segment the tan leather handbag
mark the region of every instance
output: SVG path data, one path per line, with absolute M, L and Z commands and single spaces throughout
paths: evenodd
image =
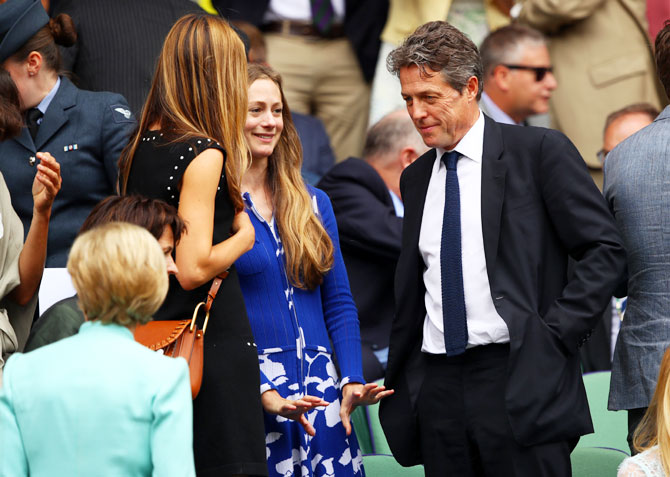
M 202 381 L 203 366 L 204 336 L 208 324 L 210 309 L 222 282 L 228 275 L 227 271 L 214 278 L 206 300 L 197 304 L 190 320 L 175 320 L 152 321 L 144 325 L 138 325 L 134 331 L 135 340 L 141 344 L 155 351 L 160 352 L 169 357 L 182 357 L 188 362 L 192 396 L 194 400 L 199 392 Z M 205 311 L 205 318 L 201 329 L 195 321 L 202 306 Z

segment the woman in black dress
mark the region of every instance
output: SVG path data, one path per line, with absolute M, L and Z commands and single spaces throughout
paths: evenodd
M 194 402 L 194 452 L 198 476 L 243 474 L 266 475 L 263 419 L 259 393 L 260 383 L 257 353 L 233 262 L 254 245 L 254 230 L 243 208 L 239 179 L 250 159 L 243 132 L 247 105 L 246 64 L 243 44 L 225 20 L 210 15 L 188 15 L 176 22 L 166 38 L 137 132 L 122 154 L 120 164 L 122 194 L 137 193 L 175 205 L 188 228 L 176 248 L 176 262 L 180 272 L 172 279 L 166 302 L 156 315 L 157 319 L 184 319 L 190 317 L 197 303 L 205 298 L 213 278 L 230 268 L 230 272 L 213 304 L 205 337 L 205 351 L 202 389 Z

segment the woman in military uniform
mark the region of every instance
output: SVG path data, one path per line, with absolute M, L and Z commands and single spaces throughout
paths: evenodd
M 36 152 L 42 150 L 49 151 L 61 165 L 63 186 L 53 205 L 46 263 L 46 267 L 65 267 L 68 252 L 78 230 L 93 206 L 105 197 L 115 193 L 117 177 L 117 160 L 135 123 L 126 100 L 117 94 L 79 90 L 68 78 L 59 75 L 61 61 L 58 45 L 69 46 L 77 39 L 72 19 L 64 14 L 50 20 L 39 0 L 9 0 L 0 5 L 0 65 L 9 72 L 18 88 L 26 125 L 17 137 L 0 142 L 0 171 L 4 176 L 12 197 L 12 202 L 26 230 L 31 221 L 33 209 L 30 191 L 35 172 Z

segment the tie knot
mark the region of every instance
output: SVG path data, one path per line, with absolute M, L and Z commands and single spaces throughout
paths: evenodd
M 29 109 L 26 116 L 28 126 L 32 124 L 36 125 L 39 119 L 42 118 L 43 114 L 38 108 L 33 108 Z
M 450 152 L 446 152 L 441 159 L 447 167 L 447 170 L 456 170 L 456 166 L 458 159 L 462 156 L 454 150 Z

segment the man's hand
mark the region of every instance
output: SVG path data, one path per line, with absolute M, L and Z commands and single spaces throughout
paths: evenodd
M 394 393 L 394 390 L 386 390 L 385 386 L 380 386 L 375 383 L 369 383 L 364 385 L 359 383 L 348 383 L 342 389 L 342 399 L 340 411 L 340 417 L 344 426 L 347 435 L 351 434 L 350 416 L 357 406 L 374 404 L 378 402 L 382 399 Z

